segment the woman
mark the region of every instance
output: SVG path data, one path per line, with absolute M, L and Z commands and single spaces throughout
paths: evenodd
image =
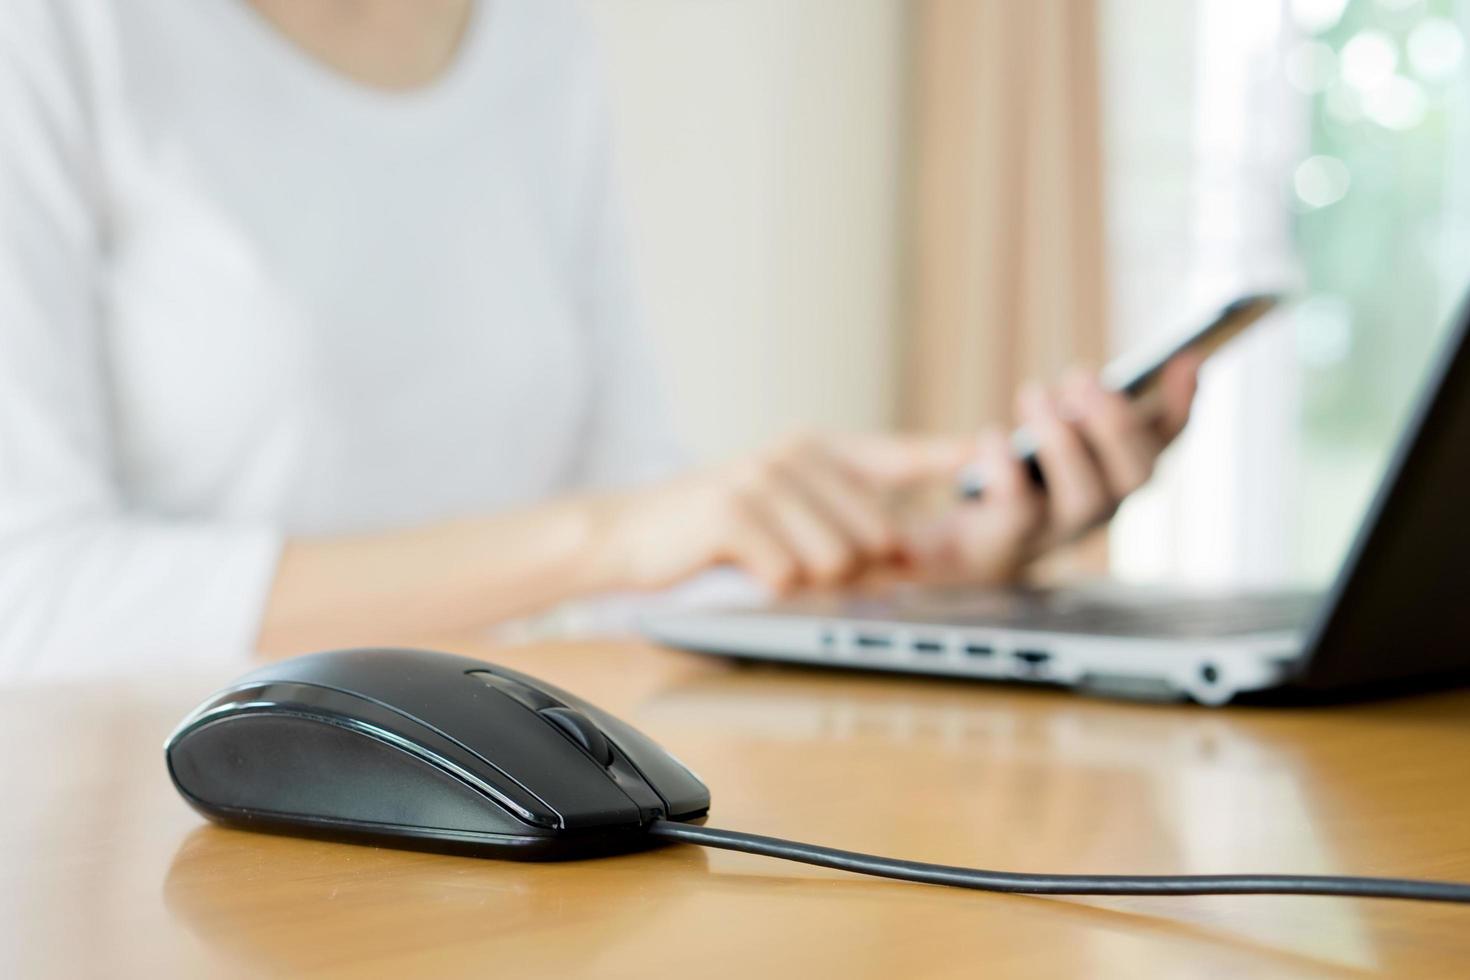
M 1184 422 L 1193 390 L 1192 365 L 1172 366 L 1167 417 L 1155 425 L 1083 376 L 1056 392 L 1030 390 L 1021 412 L 1040 439 L 1050 492 L 1032 489 L 997 435 L 943 439 L 879 437 L 798 440 L 730 465 L 679 475 L 638 330 L 610 173 L 608 123 L 594 56 L 569 3 L 540 0 L 192 0 L 16 0 L 0 15 L 0 663 L 8 673 L 90 671 L 152 657 L 187 659 L 374 641 L 475 627 L 580 595 L 665 587 L 712 565 L 735 564 L 775 591 L 834 582 L 902 560 L 912 572 L 997 581 L 1109 515 Z M 978 454 L 990 482 L 985 499 L 918 526 L 891 506 L 898 490 L 948 481 Z

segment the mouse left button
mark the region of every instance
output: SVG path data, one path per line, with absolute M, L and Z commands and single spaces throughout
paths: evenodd
M 396 745 L 487 795 L 521 822 L 542 829 L 555 829 L 564 822 L 560 812 L 475 751 L 408 714 L 349 693 L 314 685 L 283 682 L 229 689 L 196 709 L 170 738 L 166 749 L 171 757 L 182 743 L 193 741 L 198 730 L 224 722 L 250 721 L 244 731 L 251 733 L 263 730 L 258 724 L 272 717 L 293 717 L 351 731 L 388 744 Z M 230 724 L 229 731 L 240 731 L 238 724 Z
M 199 726 L 168 747 L 167 760 L 170 773 L 186 799 L 216 819 L 264 822 L 281 821 L 414 837 L 486 843 L 548 835 L 555 829 L 531 823 L 504 808 L 503 796 L 433 763 L 409 746 L 320 718 L 245 712 Z

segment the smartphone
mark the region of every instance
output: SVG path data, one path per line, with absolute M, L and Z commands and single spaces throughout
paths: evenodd
M 1101 374 L 1103 387 L 1125 394 L 1147 414 L 1155 414 L 1161 410 L 1159 380 L 1165 365 L 1177 355 L 1190 351 L 1210 356 L 1281 303 L 1284 297 L 1278 293 L 1258 293 L 1241 296 L 1224 307 L 1203 326 L 1190 330 L 1181 336 L 1171 336 L 1153 348 L 1120 357 L 1105 367 Z M 1033 481 L 1039 486 L 1045 487 L 1045 477 L 1037 458 L 1035 440 L 1024 428 L 1013 432 L 1011 441 L 1017 456 L 1026 466 Z M 958 491 L 964 499 L 978 499 L 984 493 L 984 478 L 977 468 L 971 467 L 960 476 Z

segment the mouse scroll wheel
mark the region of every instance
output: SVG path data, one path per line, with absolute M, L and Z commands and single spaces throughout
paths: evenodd
M 469 675 L 479 680 L 487 686 L 503 693 L 517 701 L 532 711 L 539 711 L 547 708 L 559 706 L 559 702 L 533 688 L 509 678 L 501 677 L 486 671 L 469 671 Z
M 581 713 L 573 709 L 565 707 L 553 707 L 540 710 L 538 714 L 556 726 L 571 739 L 578 744 L 603 766 L 608 766 L 614 761 L 611 747 L 604 735 L 591 720 Z

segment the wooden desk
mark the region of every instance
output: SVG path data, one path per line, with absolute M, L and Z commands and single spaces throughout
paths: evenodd
M 0 845 L 0 976 L 318 974 L 634 977 L 1004 975 L 1087 977 L 1465 975 L 1470 968 L 1470 908 L 1296 897 L 1069 900 L 998 896 L 868 879 L 750 856 L 680 847 L 578 864 L 526 865 L 261 836 L 209 827 L 175 796 L 159 750 L 173 724 L 226 676 L 20 688 L 0 692 L 3 775 Z M 1099 702 L 1053 691 L 740 666 L 628 644 L 547 645 L 508 650 L 461 642 L 453 648 L 509 664 L 570 688 L 634 722 L 685 760 L 713 789 L 712 824 L 903 856 L 1008 869 L 1144 873 L 1276 870 L 1470 878 L 1470 693 L 1346 708 L 1226 711 Z

